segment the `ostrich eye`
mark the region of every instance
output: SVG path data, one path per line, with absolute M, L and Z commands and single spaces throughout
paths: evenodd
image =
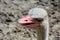
M 42 18 L 34 18 L 33 21 L 40 22 L 44 21 L 43 20 Z

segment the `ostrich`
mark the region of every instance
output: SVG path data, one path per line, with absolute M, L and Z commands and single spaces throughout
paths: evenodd
M 36 30 L 37 34 L 37 40 L 48 40 L 49 30 L 49 26 L 48 15 L 46 10 L 42 8 L 34 8 L 30 9 L 27 16 L 20 19 L 18 19 L 19 24 L 23 25 L 29 28 L 34 28 Z

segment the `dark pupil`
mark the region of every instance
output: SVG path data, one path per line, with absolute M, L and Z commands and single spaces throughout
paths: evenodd
M 44 20 L 41 18 L 37 19 L 39 18 L 34 18 L 33 21 L 42 22 Z

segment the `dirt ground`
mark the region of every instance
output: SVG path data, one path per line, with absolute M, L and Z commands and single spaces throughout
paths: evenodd
M 40 8 L 43 8 L 47 10 L 48 13 L 48 16 L 49 16 L 49 24 L 50 24 L 49 40 L 60 40 L 60 0 L 0 0 L 0 40 L 36 40 L 36 32 L 33 30 L 32 29 L 28 29 L 28 28 L 20 28 L 18 27 L 18 22 L 17 21 L 19 18 L 23 17 L 23 15 L 26 15 L 31 8 L 40 7 Z M 22 14 L 24 14 L 22 15 Z

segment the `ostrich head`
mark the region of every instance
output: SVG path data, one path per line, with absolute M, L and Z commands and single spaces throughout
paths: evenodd
M 25 17 L 18 20 L 19 23 L 25 26 L 30 27 L 36 27 L 42 23 L 45 19 L 46 15 L 47 17 L 47 12 L 43 9 L 41 8 L 34 8 L 30 10 L 29 9 L 28 15 Z
M 30 10 L 29 11 L 27 16 L 22 18 L 18 20 L 19 23 L 27 27 L 36 27 L 40 25 L 41 24 L 43 24 L 45 29 L 47 30 L 45 30 L 46 34 L 46 39 L 44 40 L 48 40 L 49 27 L 48 16 L 47 11 L 42 8 L 33 8 Z

